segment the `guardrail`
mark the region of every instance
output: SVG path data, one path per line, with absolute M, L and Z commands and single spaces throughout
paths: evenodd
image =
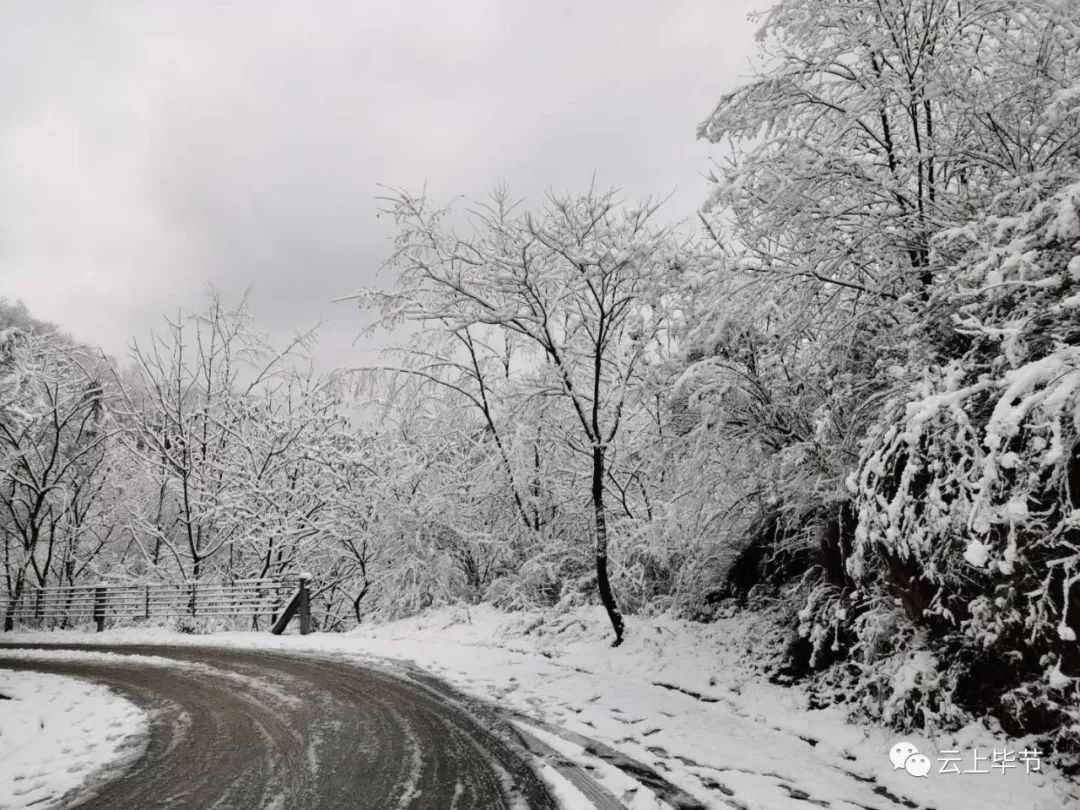
M 13 629 L 16 623 L 41 627 L 72 626 L 92 622 L 100 632 L 108 621 L 149 620 L 159 618 L 252 618 L 265 615 L 270 618 L 273 632 L 280 634 L 295 615 L 299 614 L 301 633 L 310 633 L 309 576 L 287 578 L 256 578 L 223 583 L 200 582 L 137 584 L 101 584 L 90 586 L 26 587 L 15 601 L 5 594 L 0 595 L 0 609 L 4 610 L 4 630 Z

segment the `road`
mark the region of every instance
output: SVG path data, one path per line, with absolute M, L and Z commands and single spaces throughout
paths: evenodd
M 526 760 L 530 757 L 513 729 L 495 713 L 468 708 L 420 677 L 316 657 L 223 648 L 127 645 L 113 648 L 95 646 L 82 649 L 117 654 L 57 660 L 0 659 L 0 666 L 83 677 L 111 687 L 151 712 L 150 737 L 124 773 L 65 797 L 62 805 L 97 810 L 189 809 L 194 810 L 316 810 L 502 810 L 554 810 L 558 807 Z M 167 657 L 180 663 L 164 666 L 131 655 Z

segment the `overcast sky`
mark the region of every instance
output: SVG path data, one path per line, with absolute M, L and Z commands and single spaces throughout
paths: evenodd
M 233 299 L 250 286 L 253 309 L 263 329 L 280 339 L 325 319 L 319 364 L 353 365 L 371 358 L 372 342 L 352 344 L 363 322 L 355 307 L 330 300 L 373 282 L 389 248 L 390 224 L 375 217 L 380 184 L 418 189 L 425 181 L 433 198 L 485 194 L 499 178 L 526 199 L 586 187 L 595 172 L 599 186 L 619 186 L 627 197 L 673 193 L 666 215 L 674 220 L 691 214 L 705 197 L 711 147 L 695 140 L 695 129 L 720 95 L 748 74 L 755 45 L 747 15 L 756 0 L 611 0 L 607 2 L 277 2 L 199 3 L 3 1 L 0 10 L 0 295 L 25 301 L 31 312 L 118 356 L 167 314 L 196 309 L 210 283 Z

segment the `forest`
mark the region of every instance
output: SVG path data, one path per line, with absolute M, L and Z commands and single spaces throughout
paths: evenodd
M 760 15 L 758 71 L 703 114 L 695 134 L 715 148 L 696 221 L 668 222 L 660 200 L 633 201 L 596 186 L 525 202 L 499 184 L 488 198 L 447 203 L 407 189 L 385 191 L 376 205 L 397 224 L 384 287 L 358 290 L 341 278 L 342 305 L 357 308 L 357 329 L 392 334 L 396 345 L 377 366 L 318 371 L 316 329 L 280 346 L 262 336 L 248 304 L 209 293 L 205 310 L 169 320 L 123 357 L 109 357 L 7 299 L 0 306 L 0 616 L 29 590 L 53 585 L 217 581 L 310 572 L 320 630 L 337 631 L 446 604 L 487 602 L 507 611 L 603 604 L 617 646 L 639 616 L 667 613 L 702 622 L 743 610 L 766 618 L 773 631 L 760 639 L 761 666 L 778 682 L 807 681 L 821 703 L 844 702 L 856 716 L 906 728 L 951 728 L 984 716 L 1012 735 L 1036 734 L 1064 765 L 1080 766 L 1080 71 L 1080 5 L 1073 0 L 781 0 Z

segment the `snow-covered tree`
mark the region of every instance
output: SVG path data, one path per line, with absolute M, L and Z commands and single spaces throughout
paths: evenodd
M 703 139 L 735 145 L 731 158 L 718 164 L 713 203 L 721 221 L 735 225 L 745 264 L 760 273 L 776 274 L 805 283 L 825 297 L 840 292 L 893 301 L 933 283 L 929 240 L 940 228 L 965 220 L 991 197 L 1000 183 L 1032 172 L 1071 164 L 1080 142 L 1075 122 L 1049 125 L 1041 116 L 1060 91 L 1077 80 L 1076 4 L 1049 0 L 783 0 L 762 16 L 763 70 L 753 81 L 724 96 L 698 132 Z
M 461 237 L 446 225 L 447 211 L 432 209 L 425 199 L 402 193 L 389 201 L 400 229 L 391 265 L 399 271 L 396 287 L 390 292 L 365 294 L 365 301 L 380 308 L 387 323 L 411 320 L 436 325 L 465 342 L 464 356 L 478 332 L 503 338 L 520 347 L 533 360 L 520 378 L 530 397 L 558 399 L 571 420 L 562 426 L 569 447 L 587 461 L 597 590 L 615 631 L 617 645 L 625 629 L 609 580 L 609 507 L 606 500 L 610 463 L 629 411 L 637 407 L 636 381 L 647 358 L 667 324 L 667 286 L 679 269 L 679 245 L 669 232 L 652 224 L 656 207 L 620 208 L 614 195 L 591 192 L 578 197 L 554 198 L 539 215 L 517 214 L 505 194 L 496 194 L 492 203 L 473 212 L 474 238 Z M 469 395 L 483 393 L 474 374 Z
M 0 531 L 2 547 L 3 590 L 11 610 L 28 585 L 73 584 L 100 553 L 116 529 L 104 510 L 111 492 L 109 427 L 106 423 L 105 391 L 93 358 L 87 351 L 49 336 L 11 326 L 0 331 Z M 11 629 L 10 611 L 5 617 L 5 628 Z
M 130 532 L 150 568 L 166 561 L 184 578 L 199 579 L 212 562 L 218 575 L 239 576 L 279 573 L 298 562 L 296 544 L 313 534 L 309 521 L 323 504 L 322 496 L 312 489 L 308 468 L 318 465 L 310 447 L 336 418 L 335 406 L 318 379 L 297 370 L 310 336 L 300 335 L 282 350 L 273 348 L 253 330 L 245 306 L 230 310 L 214 295 L 205 313 L 170 323 L 166 335 L 156 335 L 148 347 L 133 346 L 130 380 L 117 375 L 121 394 L 115 410 L 127 428 L 128 448 L 148 472 L 151 485 L 130 520 Z
M 798 630 L 792 658 L 818 668 L 846 657 L 862 707 L 897 723 L 947 723 L 959 719 L 957 708 L 994 708 L 1017 729 L 1036 730 L 1038 716 L 1056 728 L 1070 728 L 1068 701 L 1074 687 L 1071 557 L 1072 347 L 1075 337 L 1071 283 L 1076 166 L 1080 163 L 1080 6 L 1055 0 L 854 0 L 783 0 L 762 17 L 763 64 L 756 79 L 724 97 L 698 134 L 732 150 L 719 164 L 704 226 L 724 255 L 724 270 L 692 281 L 691 303 L 671 405 L 705 486 L 730 486 L 707 451 L 716 440 L 729 469 L 755 469 L 738 488 L 759 503 L 759 519 L 743 503 L 727 533 L 737 545 L 716 574 L 728 582 L 754 568 L 746 584 L 777 584 Z M 896 690 L 890 667 L 898 661 L 910 669 L 912 650 L 919 650 L 918 689 Z M 1001 704 L 973 685 L 994 682 L 1006 695 Z M 987 666 L 1007 661 L 1008 677 Z

